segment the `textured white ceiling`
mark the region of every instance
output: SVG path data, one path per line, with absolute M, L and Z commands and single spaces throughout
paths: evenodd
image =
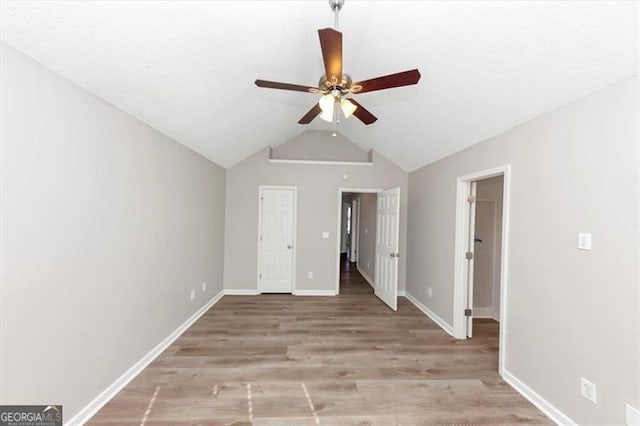
M 227 168 L 263 147 L 283 143 L 305 129 L 296 122 L 316 101 L 316 95 L 256 88 L 253 83 L 256 78 L 303 84 L 315 84 L 323 69 L 316 29 L 333 26 L 333 16 L 326 1 L 133 2 L 3 1 L 0 8 L 2 40 L 134 116 Z M 364 149 L 374 148 L 409 171 L 497 134 L 638 72 L 638 2 L 495 2 L 347 1 L 340 16 L 340 29 L 344 35 L 344 67 L 356 81 L 418 67 L 423 75 L 419 85 L 360 95 L 357 99 L 380 119 L 366 127 L 353 118 L 341 124 L 339 131 Z M 310 128 L 328 129 L 331 125 L 316 118 Z

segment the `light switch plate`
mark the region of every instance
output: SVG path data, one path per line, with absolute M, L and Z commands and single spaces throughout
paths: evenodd
M 312 271 L 310 271 L 307 273 L 308 279 L 312 280 L 314 277 L 314 275 Z
M 591 250 L 592 242 L 592 234 L 590 233 L 578 233 L 578 249 L 583 250 Z
M 322 232 L 322 238 L 324 239 L 328 239 L 330 234 L 328 233 L 330 232 Z

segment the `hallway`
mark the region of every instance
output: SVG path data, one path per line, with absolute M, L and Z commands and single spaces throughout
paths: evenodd
M 348 261 L 346 255 L 342 253 L 341 257 L 340 268 L 340 295 L 369 295 L 373 294 L 373 289 L 357 269 L 356 264 Z

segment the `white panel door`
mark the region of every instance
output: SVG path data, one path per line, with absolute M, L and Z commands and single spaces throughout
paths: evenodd
M 262 293 L 293 293 L 293 267 L 294 243 L 295 193 L 294 189 L 270 189 L 262 188 L 260 192 L 260 200 L 261 206 L 260 210 L 259 263 L 258 290 Z
M 378 193 L 377 202 L 376 258 L 375 289 L 375 295 L 379 298 L 393 310 L 397 310 L 398 278 L 399 217 L 400 188 L 394 188 Z

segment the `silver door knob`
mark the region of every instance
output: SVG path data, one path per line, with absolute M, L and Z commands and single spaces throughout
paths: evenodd
M 394 258 L 398 258 L 400 257 L 399 254 L 400 253 L 390 253 L 390 257 Z
M 293 247 L 291 245 L 287 245 L 287 249 L 291 249 Z

